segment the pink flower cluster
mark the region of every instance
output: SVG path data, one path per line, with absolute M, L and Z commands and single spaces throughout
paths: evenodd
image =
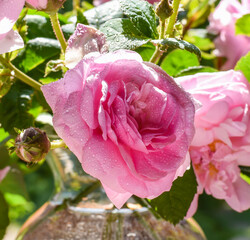
M 242 73 L 231 70 L 226 72 L 208 73 L 202 73 L 190 76 L 181 77 L 176 79 L 193 97 L 201 103 L 201 108 L 195 113 L 195 126 L 196 132 L 190 147 L 190 154 L 199 185 L 199 194 L 205 189 L 206 193 L 211 195 L 219 199 L 223 199 L 235 210 L 240 212 L 250 208 L 250 185 L 241 178 L 239 166 L 250 166 L 250 86 Z M 194 208 L 190 210 L 190 215 L 194 214 L 196 202 L 192 204 Z
M 213 13 L 209 17 L 209 22 L 210 24 L 208 28 L 209 31 L 218 35 L 214 42 L 216 47 L 215 54 L 220 57 L 224 57 L 227 59 L 225 63 L 220 69 L 225 70 L 233 69 L 239 59 L 247 53 L 250 49 L 250 37 L 242 35 L 235 35 L 235 23 L 237 19 L 250 12 L 250 0 L 242 0 L 241 3 L 237 0 L 221 0 L 219 4 Z

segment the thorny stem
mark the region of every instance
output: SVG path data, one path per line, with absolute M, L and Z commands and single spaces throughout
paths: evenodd
M 174 0 L 173 3 L 173 13 L 170 17 L 170 18 L 165 20 L 165 21 L 160 21 L 160 34 L 159 39 L 163 39 L 165 36 L 172 37 L 172 35 L 178 12 L 180 1 L 181 0 Z M 157 45 L 156 49 L 151 58 L 150 61 L 151 62 L 156 64 L 162 55 L 163 53 L 160 48 L 160 45 Z M 166 22 L 167 21 L 168 21 L 166 33 L 165 35 Z M 167 50 L 165 47 L 165 51 Z
M 61 28 L 60 25 L 57 12 L 54 12 L 50 14 L 50 17 L 53 29 L 54 29 L 54 32 L 57 38 L 60 43 L 63 53 L 65 53 L 67 45 L 66 41 L 65 39 Z
M 174 25 L 176 21 L 177 16 L 180 2 L 182 0 L 174 0 L 173 3 L 173 14 L 170 16 L 169 21 L 166 32 L 166 34 L 168 37 L 172 37 L 174 26 Z
M 41 91 L 40 87 L 41 89 L 42 84 L 41 84 L 24 73 L 20 70 L 15 67 L 11 62 L 7 60 L 2 56 L 0 54 L 0 61 L 5 67 L 9 68 L 9 69 L 14 71 L 14 76 L 23 82 L 35 89 Z
M 80 0 L 73 0 L 73 9 L 76 11 L 79 6 L 80 8 Z

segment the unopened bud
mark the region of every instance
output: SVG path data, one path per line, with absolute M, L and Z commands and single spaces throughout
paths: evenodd
M 41 131 L 40 129 L 31 127 L 31 128 L 26 129 L 20 133 L 17 137 L 15 141 L 15 151 L 19 158 L 20 158 L 26 162 L 31 163 L 38 162 L 43 159 L 44 159 L 50 148 L 50 142 L 45 132 Z
M 66 0 L 26 0 L 26 3 L 28 7 L 32 8 L 49 13 L 56 12 L 61 8 L 63 4 Z
M 157 16 L 159 17 L 161 21 L 165 21 L 165 19 L 166 19 L 172 15 L 173 11 L 173 9 L 169 2 L 169 0 L 161 0 L 156 7 L 155 11 Z

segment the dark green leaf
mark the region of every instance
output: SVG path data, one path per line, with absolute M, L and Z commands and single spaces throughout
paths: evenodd
M 151 4 L 150 5 L 147 1 L 141 0 L 129 0 L 131 1 L 124 0 L 120 0 L 121 8 L 124 14 L 129 17 L 130 20 L 137 29 L 142 33 L 142 37 L 146 37 L 156 39 L 158 36 L 156 21 L 155 14 L 154 10 Z
M 171 189 L 169 192 L 165 192 L 156 198 L 151 200 L 147 199 L 148 202 L 151 206 L 153 210 L 157 212 L 160 216 L 166 220 L 172 222 L 170 223 L 176 224 L 183 219 L 186 215 L 192 201 L 197 191 L 197 185 L 196 178 L 192 169 L 186 171 L 183 177 L 179 177 L 174 181 Z
M 0 164 L 0 169 L 2 169 L 9 165 L 10 163 L 10 158 L 9 153 L 5 145 L 0 145 L 0 157 L 1 155 Z
M 33 124 L 34 120 L 32 115 L 30 115 L 27 111 L 29 110 L 31 103 L 31 99 L 33 92 L 33 90 L 26 85 L 18 81 L 13 85 L 11 89 L 2 99 L 0 103 L 0 123 L 2 128 L 11 134 L 16 135 L 14 128 L 15 127 L 19 129 L 24 129 L 34 125 Z
M 121 18 L 124 17 L 123 13 L 120 8 L 120 5 L 118 1 L 114 0 L 115 1 L 110 1 L 97 7 L 84 12 L 84 14 L 90 25 L 95 27 L 99 30 L 100 26 L 109 20 L 117 18 Z
M 198 57 L 200 61 L 201 57 L 201 53 L 199 48 L 192 44 L 188 42 L 183 40 L 179 40 L 174 38 L 165 38 L 167 39 L 155 40 L 150 41 L 155 44 L 159 44 L 162 45 L 163 50 L 164 48 L 164 47 L 176 49 L 180 49 L 184 50 L 184 49 L 192 53 L 195 53 Z
M 199 62 L 196 55 L 189 52 L 185 50 L 176 49 L 169 53 L 162 62 L 161 65 L 162 69 L 166 71 L 169 75 L 174 76 L 178 75 L 181 71 L 190 67 L 191 66 L 199 66 Z
M 77 8 L 77 23 L 80 23 L 85 25 L 89 25 L 89 24 L 87 19 L 83 13 L 83 11 L 79 8 Z
M 9 224 L 8 209 L 8 205 L 5 199 L 4 198 L 3 194 L 0 191 L 0 239 L 2 239 L 4 237 L 6 229 Z
M 245 14 L 247 15 L 243 15 L 241 18 L 237 19 L 237 20 L 235 24 L 235 31 L 236 35 L 242 34 L 248 36 L 250 36 L 250 14 Z
M 12 74 L 11 75 L 11 70 L 7 69 L 0 69 L 0 99 L 9 91 L 11 87 L 14 82 L 14 78 Z
M 137 48 L 145 44 L 150 40 L 148 39 L 140 36 L 141 34 L 129 19 L 112 19 L 107 22 L 101 26 L 100 30 L 106 35 L 109 46 L 110 51 L 114 51 L 120 49 L 130 49 L 132 50 Z
M 26 72 L 28 72 L 44 62 L 46 60 L 51 58 L 52 57 L 59 56 L 61 49 L 60 45 L 58 41 L 54 39 L 44 38 L 39 37 L 28 41 L 28 42 L 24 52 L 23 50 L 21 55 L 19 56 L 14 60 L 14 64 L 17 65 L 18 63 L 19 68 L 20 68 Z
M 250 51 L 249 53 L 242 57 L 237 63 L 235 67 L 235 70 L 239 70 L 244 74 L 248 81 L 250 81 Z
M 192 75 L 197 73 L 206 72 L 215 72 L 219 71 L 211 67 L 207 66 L 195 66 L 193 67 L 189 67 L 186 69 L 180 71 L 175 77 L 185 76 L 188 75 Z

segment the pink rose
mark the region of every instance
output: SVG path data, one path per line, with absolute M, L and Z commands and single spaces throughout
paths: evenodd
M 226 70 L 234 68 L 238 60 L 247 53 L 250 49 L 250 37 L 242 35 L 235 35 L 235 23 L 237 19 L 250 12 L 250 4 L 249 0 L 242 0 L 241 3 L 237 0 L 221 0 L 219 4 L 213 13 L 209 16 L 209 20 L 210 24 L 208 28 L 209 31 L 218 35 L 214 42 L 216 47 L 215 54 L 220 57 L 225 57 L 228 59 L 225 63 L 221 68 L 222 70 Z
M 107 2 L 111 0 L 94 0 L 93 2 L 94 6 L 98 6 Z M 154 2 L 159 2 L 159 0 L 145 0 L 152 4 L 156 3 Z
M 194 116 L 194 106 L 188 94 L 177 85 L 171 77 L 166 74 L 163 70 L 154 64 L 143 62 L 139 54 L 132 51 L 121 50 L 105 54 L 96 53 L 87 55 L 72 69 L 68 71 L 63 79 L 43 86 L 42 91 L 54 114 L 53 121 L 55 130 L 81 162 L 84 170 L 101 181 L 111 201 L 119 208 L 124 204 L 129 197 L 133 194 L 143 198 L 153 198 L 170 189 L 174 179 L 184 173 L 189 164 L 188 149 L 194 134 L 193 120 Z
M 250 208 L 250 185 L 241 178 L 239 166 L 250 166 L 250 88 L 247 81 L 241 72 L 231 70 L 226 72 L 204 73 L 181 77 L 176 79 L 193 97 L 201 103 L 202 107 L 196 112 L 195 119 L 195 128 L 196 132 L 190 148 L 190 153 L 193 165 L 199 184 L 199 194 L 204 188 L 207 194 L 210 194 L 216 198 L 223 199 L 235 210 L 239 212 Z M 191 216 L 195 210 L 195 206 L 192 212 Z
M 0 0 L 0 54 L 16 50 L 23 47 L 24 46 L 23 41 L 21 37 L 17 32 L 12 30 L 12 28 L 18 17 L 24 5 L 25 0 Z

